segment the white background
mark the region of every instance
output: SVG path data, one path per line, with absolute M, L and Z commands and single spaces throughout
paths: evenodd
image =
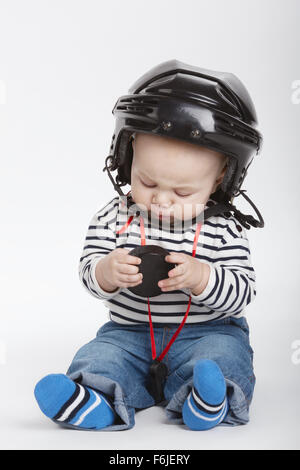
M 6 449 L 176 449 L 300 448 L 300 356 L 291 346 L 300 339 L 299 288 L 299 138 L 300 104 L 292 100 L 293 83 L 300 78 L 299 51 L 299 1 L 240 0 L 213 1 L 128 0 L 100 1 L 82 0 L 22 1 L 0 1 L 0 83 L 1 229 L 0 412 L 0 447 Z M 193 432 L 182 426 L 168 423 L 163 408 L 155 407 L 137 413 L 135 428 L 121 432 L 91 432 L 63 430 L 45 417 L 38 408 L 33 393 L 35 382 L 48 373 L 64 373 L 78 348 L 94 337 L 97 330 L 108 318 L 104 305 L 86 291 L 79 281 L 77 268 L 89 222 L 94 213 L 116 194 L 106 173 L 102 172 L 114 129 L 113 105 L 138 77 L 157 64 L 172 59 L 201 67 L 235 73 L 246 85 L 255 104 L 264 141 L 263 151 L 250 167 L 244 187 L 265 218 L 265 228 L 248 230 L 253 262 L 257 276 L 257 298 L 246 310 L 255 356 L 256 387 L 248 425 L 231 428 L 219 427 L 207 432 Z M 236 206 L 251 214 L 251 208 L 240 197 L 235 199 Z

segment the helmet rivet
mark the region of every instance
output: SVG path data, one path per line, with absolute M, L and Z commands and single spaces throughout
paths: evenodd
M 165 122 L 167 121 L 163 121 L 162 124 L 162 126 L 164 130 L 168 130 L 172 127 L 172 123 L 169 121 Z
M 191 131 L 191 136 L 195 138 L 200 136 L 200 131 L 199 129 L 195 129 Z

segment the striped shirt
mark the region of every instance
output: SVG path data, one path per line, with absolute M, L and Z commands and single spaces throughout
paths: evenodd
M 210 217 L 203 222 L 197 244 L 195 258 L 211 267 L 207 286 L 200 295 L 194 295 L 189 288 L 164 292 L 149 299 L 153 325 L 180 324 L 186 311 L 190 295 L 191 299 L 190 308 L 186 323 L 197 324 L 230 316 L 240 317 L 244 315 L 244 308 L 255 298 L 255 273 L 252 266 L 249 245 L 245 228 L 241 227 L 233 215 L 228 216 L 221 215 Z M 128 210 L 119 194 L 102 207 L 92 218 L 89 225 L 79 265 L 79 278 L 90 294 L 103 301 L 109 312 L 110 320 L 122 324 L 132 324 L 149 323 L 148 312 L 148 298 L 136 295 L 127 288 L 120 287 L 114 292 L 103 291 L 96 280 L 95 269 L 98 261 L 116 248 L 123 248 L 130 250 L 141 245 L 140 215 L 136 214 L 126 230 L 119 234 L 115 233 L 128 221 Z M 146 244 L 158 245 L 169 251 L 174 251 L 192 255 L 193 244 L 197 223 L 184 228 L 176 226 L 173 231 L 166 231 L 163 227 L 159 228 L 159 237 L 155 232 L 158 228 L 151 228 L 149 217 L 144 225 Z

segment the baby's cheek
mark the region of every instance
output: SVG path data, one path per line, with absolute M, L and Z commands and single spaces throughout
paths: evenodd
M 140 205 L 143 210 L 148 209 L 149 211 L 151 204 L 149 200 L 149 194 L 144 189 L 137 185 L 136 186 L 132 185 L 131 188 L 131 195 L 133 200 L 136 204 Z

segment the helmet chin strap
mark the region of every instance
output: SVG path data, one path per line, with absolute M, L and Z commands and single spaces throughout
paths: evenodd
M 230 212 L 233 212 L 235 217 L 246 229 L 250 229 L 252 226 L 256 228 L 264 228 L 264 222 L 263 218 L 261 214 L 255 205 L 245 193 L 247 191 L 240 189 L 234 197 L 242 195 L 252 207 L 258 216 L 258 220 L 253 217 L 252 215 L 248 214 L 247 215 L 240 212 L 231 202 L 227 201 L 220 201 L 204 210 L 204 220 L 205 220 L 212 216 L 224 214 L 230 216 Z M 108 159 L 113 159 L 110 154 L 105 160 L 105 166 L 102 171 L 107 171 L 109 177 L 112 183 L 114 188 L 120 196 L 127 197 L 122 191 L 119 185 L 115 181 L 108 168 L 107 163 Z M 232 197 L 231 201 L 234 199 Z
M 234 196 L 236 197 L 241 194 L 247 201 L 251 205 L 258 216 L 258 220 L 253 217 L 252 215 L 248 214 L 247 215 L 242 213 L 229 201 L 217 202 L 217 204 L 213 205 L 204 211 L 204 220 L 213 215 L 220 215 L 222 214 L 230 216 L 230 212 L 232 211 L 235 217 L 246 229 L 250 229 L 252 226 L 256 228 L 264 228 L 264 222 L 263 218 L 261 214 L 255 205 L 250 199 L 249 197 L 244 194 L 247 190 L 241 190 Z
M 113 185 L 115 190 L 117 191 L 120 196 L 124 196 L 125 198 L 125 195 L 120 188 L 120 187 L 115 181 L 110 171 L 107 163 L 109 158 L 110 159 L 112 160 L 113 157 L 110 155 L 106 157 L 105 162 L 105 166 L 102 171 L 107 171 L 109 177 Z
M 234 211 L 237 218 L 245 227 L 249 229 L 250 227 L 247 223 L 247 222 L 254 227 L 263 228 L 264 226 L 264 220 L 261 214 L 255 205 L 246 194 L 245 195 L 246 190 L 242 190 L 240 189 L 238 193 L 235 197 L 241 194 L 252 207 L 257 215 L 259 219 L 259 220 L 255 219 L 251 214 L 245 215 L 243 214 L 234 207 Z

